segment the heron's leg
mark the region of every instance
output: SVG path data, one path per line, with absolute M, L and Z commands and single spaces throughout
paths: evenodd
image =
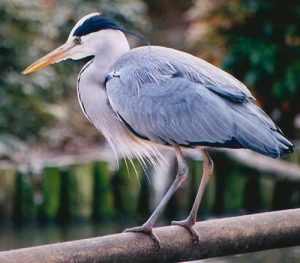
M 193 236 L 193 240 L 196 245 L 199 241 L 199 235 L 195 229 L 194 230 L 193 226 L 195 223 L 197 218 L 197 214 L 200 203 L 204 193 L 204 191 L 208 182 L 209 178 L 212 173 L 213 169 L 213 162 L 209 155 L 207 151 L 201 148 L 201 152 L 203 157 L 203 174 L 193 206 L 189 215 L 185 220 L 179 221 L 174 221 L 173 220 L 172 225 L 178 225 L 182 226 L 186 228 L 190 231 Z
M 152 231 L 153 227 L 156 222 L 162 211 L 165 207 L 172 196 L 180 186 L 187 177 L 188 173 L 188 167 L 186 163 L 183 158 L 182 153 L 179 147 L 175 147 L 176 156 L 178 164 L 178 172 L 174 181 L 161 201 L 155 210 L 149 218 L 142 226 L 126 229 L 125 228 L 125 232 L 140 232 L 145 233 L 151 235 L 152 238 L 158 247 L 160 246 L 160 242 L 158 238 Z

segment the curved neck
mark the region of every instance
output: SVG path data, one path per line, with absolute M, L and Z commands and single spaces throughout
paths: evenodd
M 104 83 L 104 80 L 107 73 L 109 73 L 110 68 L 116 61 L 119 58 L 125 53 L 129 51 L 130 47 L 128 42 L 124 34 L 121 31 L 109 29 L 107 30 L 101 30 L 97 36 L 94 43 L 94 58 L 92 64 L 88 67 L 84 73 L 86 75 L 86 79 L 94 80 L 98 83 L 100 81 Z
M 130 50 L 127 40 L 122 32 L 115 30 L 102 30 L 106 33 L 102 35 L 99 34 L 91 43 L 93 43 L 94 56 L 93 60 L 88 62 L 82 69 L 78 77 L 77 89 L 79 101 L 83 111 L 91 122 L 93 122 L 96 127 L 101 130 L 102 123 L 111 121 L 112 115 L 114 114 L 111 109 L 107 104 L 107 96 L 105 88 L 105 77 L 109 72 L 111 67 L 122 55 Z

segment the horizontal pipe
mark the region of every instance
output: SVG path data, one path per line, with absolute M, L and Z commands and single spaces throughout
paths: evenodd
M 267 175 L 269 174 L 273 179 L 283 180 L 287 180 L 296 182 L 300 182 L 300 165 L 296 163 L 289 162 L 281 159 L 272 159 L 268 157 L 254 152 L 243 150 L 222 150 L 227 153 L 229 157 L 235 161 L 240 163 L 243 165 L 264 173 Z
M 187 230 L 178 226 L 171 226 L 155 228 L 154 231 L 161 241 L 161 248 L 158 250 L 149 236 L 137 233 L 123 233 L 100 237 L 67 242 L 8 251 L 0 252 L 0 262 L 28 263 L 37 262 L 140 262 L 171 262 L 193 260 L 259 251 L 270 249 L 300 245 L 300 209 L 287 210 L 211 220 L 196 223 L 195 228 L 200 235 L 200 243 L 195 246 L 192 242 L 191 236 Z

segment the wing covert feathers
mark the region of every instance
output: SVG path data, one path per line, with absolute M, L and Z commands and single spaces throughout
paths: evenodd
M 240 82 L 228 74 L 206 62 L 183 52 L 159 47 L 145 47 L 134 49 L 123 56 L 113 65 L 112 69 L 120 74 L 106 83 L 109 101 L 111 105 L 131 132 L 145 140 L 150 140 L 159 144 L 172 145 L 176 144 L 188 147 L 194 147 L 199 145 L 215 147 L 236 148 L 246 148 L 274 158 L 278 157 L 293 150 L 293 146 L 265 113 L 253 103 L 254 99 L 249 90 Z

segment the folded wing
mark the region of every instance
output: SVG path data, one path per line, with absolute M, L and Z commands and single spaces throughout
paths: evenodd
M 206 66 L 204 61 L 198 62 L 193 56 L 189 62 L 189 56 L 181 53 L 177 56 L 178 61 L 167 57 L 151 47 L 147 52 L 131 52 L 116 63 L 113 67 L 115 74 L 106 84 L 109 101 L 114 110 L 131 132 L 143 139 L 166 145 L 178 145 L 193 147 L 198 145 L 207 146 L 233 148 L 247 148 L 272 157 L 278 157 L 283 153 L 291 151 L 293 146 L 281 133 L 270 119 L 253 103 L 251 93 L 232 77 L 216 70 L 216 80 L 209 71 L 217 69 Z M 202 69 L 197 71 L 197 66 Z

